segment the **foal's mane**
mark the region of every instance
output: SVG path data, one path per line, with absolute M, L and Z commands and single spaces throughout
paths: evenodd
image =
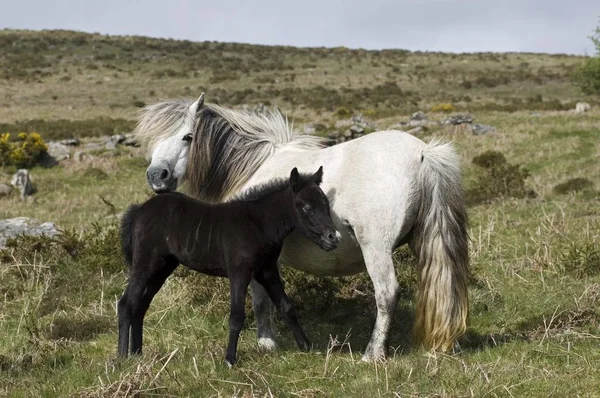
M 234 110 L 208 103 L 196 115 L 194 130 L 195 134 L 189 153 L 186 174 L 188 190 L 191 195 L 207 201 L 219 202 L 236 194 L 266 160 L 271 156 L 280 145 L 300 149 L 317 149 L 324 146 L 324 140 L 319 137 L 299 133 L 278 110 L 268 111 L 263 114 Z
M 290 182 L 289 178 L 275 178 L 261 184 L 251 187 L 242 193 L 239 193 L 231 197 L 227 202 L 244 202 L 258 200 L 270 194 L 284 189 L 288 187 Z M 301 182 L 308 181 L 312 175 L 311 174 L 299 173 Z

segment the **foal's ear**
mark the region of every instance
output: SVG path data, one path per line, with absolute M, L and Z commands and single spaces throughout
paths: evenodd
M 316 173 L 312 176 L 313 181 L 318 185 L 319 185 L 322 183 L 323 167 L 324 166 L 320 166 L 320 167 Z
M 205 94 L 203 91 L 200 96 L 195 102 L 191 104 L 189 108 L 189 112 L 195 115 L 197 113 L 203 108 L 204 102 L 204 98 Z
M 294 167 L 291 172 L 290 177 L 290 185 L 292 189 L 294 192 L 298 192 L 300 190 L 301 186 L 301 181 L 299 173 L 297 168 L 295 167 Z

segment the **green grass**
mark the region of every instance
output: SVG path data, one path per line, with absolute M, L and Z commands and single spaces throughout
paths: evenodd
M 0 327 L 0 393 L 12 396 L 133 396 L 137 390 L 143 396 L 161 395 L 184 396 L 352 396 L 368 394 L 380 396 L 597 396 L 596 365 L 600 359 L 598 342 L 600 282 L 597 198 L 582 192 L 556 196 L 551 189 L 565 176 L 584 175 L 591 180 L 599 178 L 598 147 L 592 142 L 580 145 L 598 132 L 585 126 L 596 121 L 541 116 L 532 127 L 498 119 L 494 122 L 505 135 L 498 137 L 454 136 L 463 159 L 468 188 L 481 169 L 468 161 L 490 148 L 504 152 L 507 161 L 534 170 L 525 182 L 541 194 L 537 199 L 500 197 L 489 203 L 471 207 L 471 254 L 474 279 L 470 285 L 471 321 L 459 354 L 432 356 L 414 347 L 410 338 L 414 304 L 414 275 L 409 271 L 410 257 L 400 254 L 397 270 L 403 291 L 391 337 L 392 358 L 384 364 L 366 364 L 359 361 L 374 324 L 375 305 L 367 275 L 337 279 L 317 278 L 286 268 L 283 273 L 290 294 L 298 303 L 302 322 L 315 347 L 311 353 L 299 353 L 285 325 L 278 323 L 280 351 L 262 354 L 256 348 L 255 323 L 248 300 L 248 328 L 242 332 L 238 366 L 229 371 L 223 363 L 228 323 L 228 283 L 180 269 L 158 294 L 146 319 L 145 355 L 122 362 L 115 359 L 116 341 L 115 303 L 125 286 L 113 215 L 150 195 L 143 176 L 146 165 L 139 149 L 123 149 L 118 156 L 103 156 L 102 152 L 82 163 L 67 161 L 52 169 L 35 168 L 31 171 L 39 188 L 35 202 L 27 203 L 11 198 L 4 204 L 2 217 L 24 215 L 52 221 L 73 233 L 54 245 L 22 241 L 2 255 L 0 269 L 2 292 Z M 574 156 L 554 156 L 571 139 Z M 575 158 L 580 163 L 576 174 L 566 173 Z
M 207 87 L 227 104 L 266 99 L 292 110 L 298 121 L 318 122 L 327 131 L 339 118 L 334 112 L 344 106 L 350 115 L 363 106 L 381 127 L 406 118 L 407 112 L 450 101 L 461 110 L 475 110 L 475 122 L 493 125 L 498 133 L 479 137 L 434 127 L 422 138 L 442 137 L 454 140 L 460 155 L 467 189 L 486 182 L 486 174 L 471 159 L 490 150 L 501 152 L 509 163 L 530 171 L 523 184 L 537 193 L 537 197 L 514 197 L 500 190 L 491 199 L 469 207 L 473 278 L 469 284 L 471 317 L 468 333 L 461 342 L 462 351 L 449 355 L 431 355 L 413 346 L 410 335 L 414 314 L 414 275 L 411 256 L 404 249 L 395 256 L 402 293 L 390 339 L 392 358 L 383 364 L 364 364 L 360 360 L 374 324 L 375 306 L 370 282 L 366 274 L 337 279 L 319 278 L 283 267 L 287 290 L 297 303 L 301 321 L 315 348 L 310 353 L 300 353 L 284 323 L 278 321 L 280 350 L 271 354 L 257 351 L 256 324 L 247 299 L 248 321 L 240 339 L 239 365 L 229 371 L 223 362 L 228 330 L 228 282 L 178 269 L 156 297 L 146 317 L 144 355 L 124 361 L 116 360 L 116 302 L 125 287 L 126 277 L 117 237 L 118 213 L 152 195 L 144 179 L 146 163 L 139 148 L 121 148 L 114 154 L 100 149 L 82 161 L 67 160 L 52 169 L 33 167 L 30 171 L 38 191 L 31 201 L 21 201 L 16 193 L 0 200 L 0 218 L 26 216 L 56 223 L 65 232 L 60 239 L 19 239 L 0 254 L 0 396 L 21 397 L 231 396 L 246 397 L 346 397 L 350 396 L 425 397 L 599 396 L 600 329 L 600 223 L 597 192 L 593 188 L 556 193 L 555 186 L 575 179 L 600 180 L 599 111 L 581 115 L 558 110 L 545 110 L 533 117 L 528 108 L 509 113 L 499 110 L 518 101 L 533 104 L 556 99 L 566 103 L 580 98 L 566 77 L 581 57 L 523 54 L 451 54 L 335 49 L 301 49 L 216 43 L 195 43 L 131 37 L 123 38 L 65 32 L 1 32 L 2 62 L 22 61 L 24 74 L 3 65 L 5 92 L 0 117 L 6 124 L 44 118 L 49 137 L 81 125 L 93 135 L 102 135 L 101 118 L 134 119 L 135 101 L 152 103 L 163 97 Z M 370 104 L 374 87 L 394 79 L 403 92 L 411 92 L 409 102 Z M 364 93 L 364 104 L 348 104 L 344 98 L 357 92 Z M 7 183 L 14 169 L 0 170 L 0 182 Z M 326 98 L 334 99 L 331 110 L 319 108 Z M 56 121 L 60 119 L 89 120 L 83 124 Z M 32 52 L 43 55 L 34 61 Z

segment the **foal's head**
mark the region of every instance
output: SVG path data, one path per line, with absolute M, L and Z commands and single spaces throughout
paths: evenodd
M 335 226 L 331 218 L 330 205 L 327 197 L 319 186 L 322 181 L 323 169 L 322 165 L 315 174 L 309 177 L 301 177 L 296 167 L 293 169 L 290 176 L 290 184 L 292 191 L 294 208 L 296 215 L 297 228 L 301 230 L 307 237 L 327 251 L 335 249 L 341 237 L 340 233 L 336 230 Z

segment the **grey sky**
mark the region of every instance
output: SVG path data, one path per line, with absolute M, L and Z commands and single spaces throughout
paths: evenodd
M 596 52 L 589 38 L 600 19 L 600 0 L 495 0 L 394 0 L 212 0 L 139 0 L 0 0 L 0 28 L 49 29 L 67 29 L 114 34 L 130 34 L 201 41 L 205 40 L 302 46 L 343 46 L 368 49 L 399 48 L 412 50 L 466 52 L 485 51 L 518 51 L 580 54 Z

